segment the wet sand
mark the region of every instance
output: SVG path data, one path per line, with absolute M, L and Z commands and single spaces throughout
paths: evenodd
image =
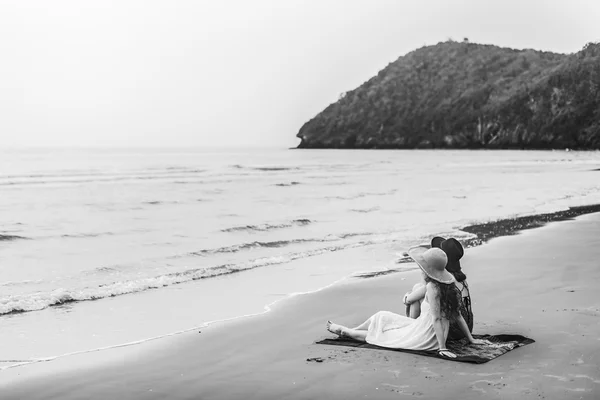
M 466 250 L 463 266 L 471 287 L 475 317 L 474 333 L 515 333 L 534 338 L 536 343 L 517 349 L 483 365 L 472 365 L 396 352 L 315 345 L 314 341 L 333 336 L 324 329 L 327 318 L 348 325 L 358 324 L 375 312 L 383 309 L 403 313 L 402 295 L 418 280 L 418 271 L 398 273 L 366 279 L 351 279 L 317 293 L 297 296 L 279 303 L 272 312 L 260 316 L 214 325 L 204 330 L 129 348 L 89 354 L 0 371 L 0 394 L 2 399 L 199 399 L 220 399 L 397 398 L 411 395 L 423 398 L 559 399 L 594 399 L 600 397 L 600 292 L 597 287 L 600 277 L 600 214 L 591 214 L 569 221 L 557 222 L 511 236 L 495 238 L 486 244 Z M 322 362 L 306 361 L 318 357 Z

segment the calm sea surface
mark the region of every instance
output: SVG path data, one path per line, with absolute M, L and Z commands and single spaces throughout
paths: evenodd
M 163 336 L 197 327 L 209 321 L 261 312 L 266 304 L 294 293 L 314 290 L 356 273 L 397 268 L 394 253 L 437 234 L 468 236 L 457 229 L 467 224 L 514 216 L 562 210 L 570 206 L 600 203 L 600 170 L 600 152 L 589 152 L 263 150 L 0 150 L 0 355 L 0 367 L 65 354 Z

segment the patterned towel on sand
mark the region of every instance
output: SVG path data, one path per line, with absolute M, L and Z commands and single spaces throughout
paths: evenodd
M 377 346 L 347 338 L 343 338 L 327 339 L 316 342 L 318 344 L 345 346 L 370 349 L 374 349 L 404 352 L 445 359 L 445 360 L 480 364 L 485 363 L 506 353 L 516 348 L 536 342 L 534 340 L 520 335 L 501 334 L 499 335 L 473 335 L 473 337 L 490 341 L 490 344 L 474 346 L 467 343 L 466 339 L 447 342 L 447 348 L 458 356 L 453 359 L 441 356 L 435 351 L 424 351 L 386 348 Z

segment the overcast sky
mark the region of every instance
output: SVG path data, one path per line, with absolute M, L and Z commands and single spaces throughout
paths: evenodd
M 600 41 L 600 0 L 588 0 L 415 1 L 389 0 L 167 0 L 0 0 L 0 146 L 174 146 L 241 145 L 297 146 L 296 135 L 301 125 L 339 97 L 340 93 L 357 87 L 398 57 L 426 44 L 434 44 L 447 38 L 519 48 L 531 48 L 567 53 L 576 52 L 588 41 Z

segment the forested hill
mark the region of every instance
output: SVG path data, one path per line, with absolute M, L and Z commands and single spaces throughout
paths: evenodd
M 298 148 L 496 148 L 545 149 L 549 148 L 600 149 L 600 43 L 589 43 L 578 53 L 567 55 L 531 50 L 517 50 L 473 43 L 448 41 L 416 50 L 392 62 L 375 76 L 357 88 L 342 94 L 338 100 L 302 126 L 297 136 L 302 140 Z

